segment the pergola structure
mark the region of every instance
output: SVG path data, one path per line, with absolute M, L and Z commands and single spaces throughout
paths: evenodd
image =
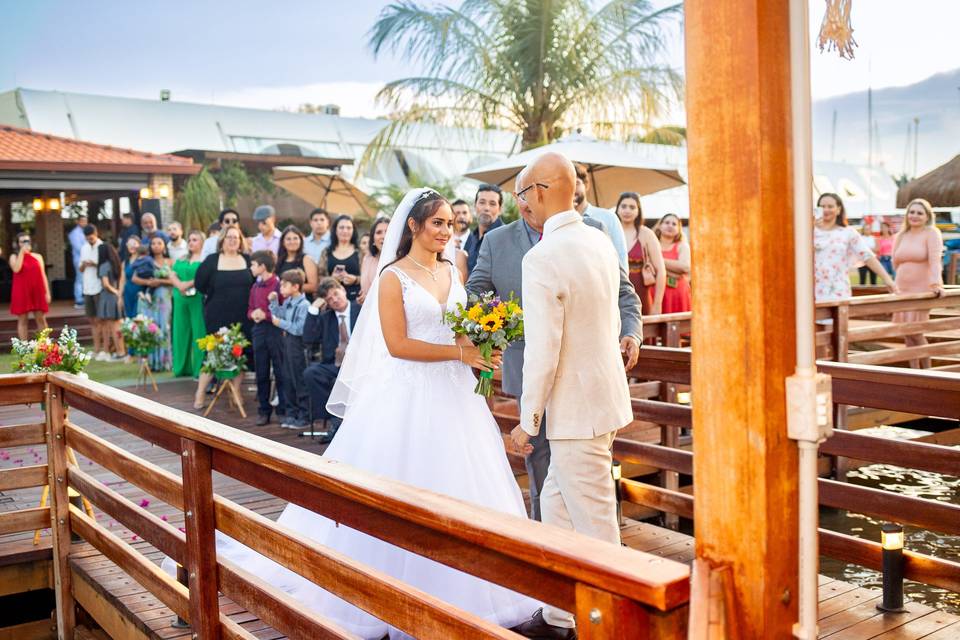
M 16 232 L 25 227 L 32 228 L 35 235 L 35 249 L 44 256 L 54 294 L 67 292 L 56 283 L 72 278 L 70 251 L 65 239 L 64 208 L 74 202 L 102 203 L 112 200 L 113 217 L 101 231 L 118 230 L 119 199 L 128 198 L 131 211 L 138 215 L 141 204 L 141 190 L 146 189 L 162 211 L 172 213 L 173 175 L 195 175 L 201 168 L 191 159 L 106 146 L 49 135 L 11 126 L 0 125 L 0 247 L 9 248 Z M 0 281 L 0 299 L 8 291 L 9 283 Z M 14 220 L 14 203 L 20 203 L 21 219 Z

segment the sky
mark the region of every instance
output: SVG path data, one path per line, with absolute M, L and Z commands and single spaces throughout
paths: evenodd
M 302 102 L 339 104 L 344 115 L 373 116 L 384 113 L 372 99 L 383 82 L 411 74 L 412 67 L 391 54 L 375 59 L 366 44 L 367 33 L 387 0 L 274 0 L 269 4 L 259 1 L 166 0 L 161 3 L 95 0 L 0 0 L 0 91 L 21 87 L 157 99 L 161 89 L 170 89 L 173 100 L 266 108 L 294 108 Z M 812 92 L 815 99 L 865 89 L 910 84 L 940 72 L 960 67 L 955 30 L 960 21 L 960 0 L 861 0 L 853 3 L 852 20 L 859 45 L 853 61 L 840 60 L 835 53 L 812 53 Z M 664 61 L 680 69 L 684 61 L 680 24 L 672 28 Z M 822 0 L 810 0 L 812 38 L 818 31 L 824 5 Z M 654 0 L 654 5 L 663 6 L 668 0 Z

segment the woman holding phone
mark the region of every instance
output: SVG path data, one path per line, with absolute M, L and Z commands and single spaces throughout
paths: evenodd
M 347 215 L 340 215 L 334 222 L 335 243 L 327 252 L 327 267 L 328 273 L 343 285 L 347 293 L 347 299 L 353 302 L 357 300 L 361 290 L 360 281 L 361 271 L 360 256 L 358 246 L 358 234 L 352 218 Z
M 19 339 L 28 340 L 28 329 L 29 315 L 32 311 L 38 331 L 47 328 L 45 315 L 48 311 L 51 297 L 42 256 L 32 253 L 32 243 L 29 233 L 22 232 L 16 236 L 15 249 L 9 260 L 9 265 L 13 273 L 11 293 L 10 313 L 17 317 L 17 331 Z

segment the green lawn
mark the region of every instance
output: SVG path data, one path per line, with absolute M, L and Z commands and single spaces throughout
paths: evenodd
M 126 364 L 122 361 L 112 362 L 99 362 L 94 360 L 89 363 L 86 371 L 92 380 L 113 385 L 118 387 L 135 385 L 139 366 L 136 361 Z M 0 355 L 0 373 L 9 373 L 13 372 L 14 357 L 8 352 Z M 172 379 L 171 372 L 155 372 L 154 376 L 158 382 Z

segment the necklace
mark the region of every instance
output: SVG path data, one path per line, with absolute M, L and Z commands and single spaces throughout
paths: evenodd
M 440 268 L 440 264 L 437 264 L 435 269 L 432 270 L 417 261 L 411 256 L 407 255 L 413 263 L 417 266 L 425 271 L 431 276 L 432 280 L 436 282 L 438 273 Z

